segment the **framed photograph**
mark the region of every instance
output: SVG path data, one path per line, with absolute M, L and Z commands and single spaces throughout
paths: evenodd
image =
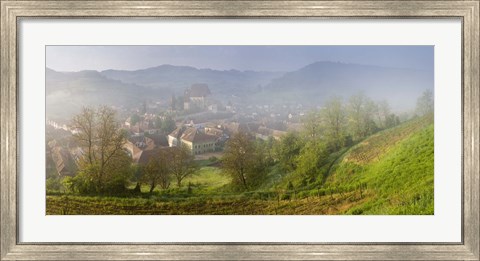
M 479 260 L 479 28 L 479 1 L 170 1 L 1 1 L 1 231 L 1 260 L 161 260 L 165 259 L 204 260 L 276 260 L 281 259 L 334 260 Z

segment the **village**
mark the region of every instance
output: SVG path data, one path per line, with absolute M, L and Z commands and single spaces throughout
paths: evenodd
M 126 133 L 127 138 L 124 148 L 130 156 L 134 164 L 144 165 L 161 150 L 167 150 L 183 145 L 187 147 L 196 160 L 218 159 L 222 157 L 225 144 L 231 136 L 240 131 L 249 133 L 256 138 L 264 140 L 273 139 L 278 140 L 289 131 L 301 130 L 301 118 L 310 109 L 301 104 L 278 105 L 264 104 L 255 105 L 244 103 L 240 100 L 223 102 L 214 98 L 207 84 L 195 83 L 185 90 L 183 96 L 177 97 L 173 94 L 168 101 L 145 101 L 136 108 L 124 108 L 120 106 L 115 107 L 119 123 Z M 83 154 L 82 150 L 70 137 L 79 131 L 71 126 L 68 121 L 57 121 L 46 119 L 46 136 L 47 174 L 62 176 L 74 176 L 78 167 L 78 163 Z

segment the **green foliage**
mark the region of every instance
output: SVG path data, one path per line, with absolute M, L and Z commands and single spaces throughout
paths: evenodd
M 52 176 L 46 179 L 46 187 L 47 191 L 59 191 L 63 190 L 63 186 L 60 177 L 56 176 Z
M 65 177 L 64 177 L 61 182 L 62 182 L 62 185 L 65 190 L 65 192 L 70 193 L 74 193 L 75 191 L 74 182 L 74 178 L 69 176 Z
M 283 171 L 288 173 L 294 171 L 297 167 L 297 158 L 300 153 L 300 151 L 304 144 L 303 140 L 300 137 L 298 133 L 294 132 L 289 132 L 281 138 L 280 142 L 277 143 L 275 147 L 275 154 Z
M 175 122 L 171 117 L 167 116 L 161 123 L 160 128 L 164 133 L 169 133 L 175 130 L 176 126 Z
M 97 186 L 95 177 L 98 172 L 98 166 L 94 165 L 89 165 L 82 168 L 73 179 L 72 182 L 72 187 L 74 192 L 78 192 L 80 194 L 94 194 L 98 192 L 99 192 L 99 190 Z
M 68 184 L 72 191 L 82 194 L 109 194 L 109 195 L 125 193 L 130 179 L 133 177 L 133 170 L 130 164 L 130 158 L 124 151 L 119 151 L 118 155 L 115 155 L 107 166 L 104 167 L 104 179 L 102 183 L 98 183 L 98 173 L 100 172 L 100 168 L 99 164 L 92 164 L 84 165 L 82 169 L 78 172 L 76 176 L 69 180 L 70 184 Z
M 287 190 L 291 191 L 294 190 L 294 187 L 292 182 L 290 181 L 289 181 L 287 186 Z
M 347 127 L 347 122 L 346 111 L 340 97 L 333 97 L 332 99 L 328 100 L 325 104 L 324 108 L 320 111 L 321 117 L 323 124 L 323 139 L 330 151 L 336 151 L 345 146 L 345 140 L 344 140 L 347 135 L 346 131 Z
M 427 116 L 407 123 L 393 130 L 377 135 L 365 141 L 365 145 L 361 144 L 352 150 L 336 168 L 334 174 L 329 177 L 325 186 L 333 187 L 337 190 L 352 191 L 358 191 L 361 197 L 368 197 L 368 201 L 356 205 L 346 212 L 350 214 L 433 214 L 433 171 L 434 159 L 432 118 Z M 371 149 L 361 149 L 366 146 Z M 372 158 L 368 155 L 377 155 Z
M 149 191 L 151 194 L 158 184 L 162 189 L 166 189 L 169 187 L 171 178 L 171 155 L 167 153 L 163 150 L 159 150 L 157 154 L 151 158 L 144 168 L 142 177 L 142 181 L 150 185 L 150 189 Z
M 259 186 L 265 177 L 267 168 L 267 161 L 265 156 L 265 152 L 262 146 L 257 146 L 252 137 L 242 131 L 229 138 L 231 139 L 226 143 L 226 147 L 224 155 L 222 159 L 222 166 L 226 173 L 232 177 L 232 183 L 239 188 L 246 190 Z
M 350 132 L 354 140 L 359 140 L 375 132 L 377 128 L 374 118 L 377 109 L 376 104 L 362 93 L 352 96 L 349 101 L 348 107 L 348 116 L 349 126 Z
M 297 169 L 294 171 L 299 174 L 303 177 L 303 180 L 313 181 L 317 177 L 320 172 L 320 169 L 325 162 L 328 155 L 328 152 L 325 145 L 323 143 L 307 142 L 301 150 L 299 155 L 297 159 Z

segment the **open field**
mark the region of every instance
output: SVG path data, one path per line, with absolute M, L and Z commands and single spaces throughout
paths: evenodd
M 78 214 L 87 215 L 128 215 L 132 214 L 139 215 L 155 215 L 159 214 L 180 215 L 184 214 L 191 215 L 226 215 L 230 214 L 243 215 L 281 215 L 308 214 L 312 215 L 331 214 L 344 214 L 349 207 L 369 199 L 364 194 L 363 198 L 357 193 L 343 193 L 338 194 L 319 196 L 311 196 L 296 199 L 293 195 L 291 199 L 255 199 L 256 196 L 245 195 L 231 196 L 221 196 L 208 198 L 200 197 L 195 197 L 184 199 L 177 198 L 173 199 L 165 199 L 152 197 L 148 199 L 142 198 L 89 197 L 77 196 L 47 196 L 47 215 L 74 215 Z

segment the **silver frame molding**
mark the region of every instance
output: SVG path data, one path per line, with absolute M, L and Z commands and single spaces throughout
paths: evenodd
M 479 220 L 480 164 L 479 143 L 480 116 L 479 57 L 479 0 L 465 1 L 460 0 L 448 1 L 386 1 L 382 0 L 370 1 L 191 1 L 39 1 L 1 1 L 1 53 L 0 124 L 1 128 L 0 201 L 0 260 L 190 260 L 194 259 L 203 260 L 289 260 L 293 259 L 316 260 L 479 260 L 480 233 Z M 357 18 L 461 18 L 463 27 L 462 74 L 463 174 L 462 242 L 458 244 L 443 243 L 435 244 L 330 244 L 283 243 L 269 244 L 248 243 L 242 244 L 231 243 L 173 244 L 96 244 L 92 243 L 72 244 L 63 243 L 45 244 L 24 244 L 18 242 L 17 189 L 17 157 L 19 153 L 17 145 L 18 56 L 17 49 L 17 22 L 23 17 L 52 18 L 56 17 L 77 18 L 139 17 L 158 18 L 166 17 L 211 18 L 280 18 L 292 17 L 327 18 L 332 17 Z

